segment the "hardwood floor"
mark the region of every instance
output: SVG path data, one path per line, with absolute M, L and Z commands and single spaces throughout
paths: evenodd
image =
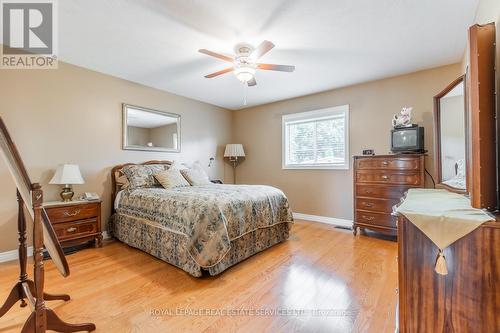
M 394 332 L 397 277 L 397 246 L 395 242 L 360 235 L 353 237 L 352 232 L 317 223 L 297 221 L 293 227 L 290 239 L 235 266 L 216 277 L 193 278 L 186 273 L 147 254 L 115 241 L 109 241 L 100 249 L 86 249 L 67 257 L 72 274 L 66 279 L 62 278 L 50 261 L 46 262 L 46 292 L 69 293 L 73 299 L 68 302 L 56 301 L 46 302 L 64 320 L 71 322 L 95 322 L 98 332 L 320 332 Z M 0 319 L 0 332 L 19 332 L 30 311 L 17 306 Z M 0 302 L 3 302 L 17 278 L 18 271 L 16 262 L 0 264 Z M 269 314 L 276 309 L 298 312 L 293 313 Z M 194 311 L 213 311 L 197 316 Z M 321 314 L 312 310 L 325 310 Z

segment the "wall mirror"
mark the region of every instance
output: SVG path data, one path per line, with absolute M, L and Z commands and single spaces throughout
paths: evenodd
M 436 183 L 436 187 L 441 188 L 445 188 L 451 191 L 464 194 L 468 192 L 467 185 L 467 175 L 468 163 L 466 157 L 468 154 L 467 134 L 468 128 L 466 100 L 465 78 L 462 76 L 450 83 L 444 90 L 434 97 L 435 137 L 435 163 L 436 167 L 435 174 L 437 178 Z
M 123 149 L 128 150 L 154 151 L 173 152 L 180 152 L 180 140 L 181 136 L 180 129 L 180 115 L 126 104 L 123 104 Z

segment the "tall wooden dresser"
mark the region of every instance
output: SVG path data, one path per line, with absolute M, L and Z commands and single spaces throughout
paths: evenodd
M 354 156 L 354 211 L 353 234 L 357 235 L 357 229 L 369 229 L 394 235 L 397 233 L 396 217 L 391 215 L 392 207 L 399 202 L 404 193 L 410 188 L 424 187 L 425 177 L 424 154 L 401 154 L 394 155 Z

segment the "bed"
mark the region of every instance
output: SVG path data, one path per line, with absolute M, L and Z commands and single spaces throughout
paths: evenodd
M 127 177 L 122 173 L 126 166 L 170 168 L 170 161 L 150 161 L 142 164 L 124 164 L 113 168 L 112 175 L 114 208 L 109 232 L 118 240 L 141 250 L 182 269 L 194 277 L 200 277 L 206 272 L 211 275 L 216 275 L 251 256 L 287 239 L 293 218 L 286 196 L 277 188 L 259 185 L 236 185 L 216 184 L 182 187 L 167 189 L 154 185 L 146 187 L 130 187 Z

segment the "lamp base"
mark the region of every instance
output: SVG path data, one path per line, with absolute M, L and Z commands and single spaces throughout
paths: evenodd
M 60 194 L 61 197 L 63 202 L 68 202 L 72 201 L 73 195 L 74 197 L 74 193 L 72 190 L 71 186 L 67 185 L 63 188 L 63 189 Z
M 232 162 L 233 166 L 233 184 L 236 184 L 236 176 L 235 171 L 236 167 L 238 164 L 238 158 L 237 156 L 235 157 L 229 157 L 229 161 Z

